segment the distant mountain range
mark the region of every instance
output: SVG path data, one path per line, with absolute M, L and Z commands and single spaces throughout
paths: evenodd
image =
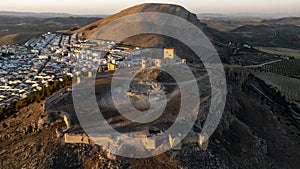
M 200 13 L 196 15 L 199 17 L 204 17 L 221 18 L 270 18 L 274 19 L 278 18 L 293 17 L 300 17 L 300 12 L 298 13 L 231 13 L 227 14 L 217 13 Z
M 269 24 L 278 24 L 282 25 L 291 24 L 295 25 L 300 26 L 300 17 L 287 17 L 283 18 L 275 19 L 263 20 L 262 23 Z
M 241 14 L 221 14 L 205 13 L 194 15 L 182 7 L 174 5 L 162 4 L 164 5 L 150 4 L 143 4 L 122 11 L 114 15 L 77 15 L 66 13 L 44 13 L 22 12 L 0 11 L 0 18 L 1 22 L 0 29 L 0 45 L 15 43 L 22 43 L 32 37 L 39 36 L 42 32 L 62 30 L 70 30 L 83 33 L 87 39 L 96 31 L 109 22 L 127 15 L 139 12 L 151 12 L 160 11 L 174 15 L 181 16 L 196 25 L 205 32 L 212 42 L 228 43 L 230 41 L 242 42 L 250 44 L 254 46 L 273 46 L 299 49 L 300 17 L 270 18 L 256 18 L 252 15 L 247 13 Z M 180 43 L 162 36 L 152 35 L 142 35 L 137 37 L 132 37 L 123 41 L 124 43 L 137 46 L 148 47 L 158 47 L 175 46 Z M 177 48 L 184 48 L 181 44 Z
M 199 17 L 205 17 L 224 18 L 232 17 L 237 18 L 270 18 L 275 19 L 279 18 L 292 17 L 300 17 L 300 12 L 298 13 L 271 13 L 267 14 L 261 13 L 233 13 L 229 14 L 215 13 L 200 13 L 196 15 Z M 81 15 L 77 14 L 64 13 L 46 12 L 41 13 L 31 12 L 25 12 L 5 11 L 0 11 L 0 16 L 2 15 L 6 16 L 25 17 L 33 17 L 44 18 L 63 17 L 98 17 L 103 18 L 108 16 L 110 15 L 100 14 L 94 14 L 90 15 L 84 14 Z
M 6 16 L 23 17 L 28 17 L 45 18 L 63 17 L 94 17 L 103 18 L 107 16 L 109 15 L 78 15 L 66 13 L 50 13 L 52 12 L 46 13 L 41 13 L 27 12 L 23 12 L 5 11 L 0 11 L 0 16 Z

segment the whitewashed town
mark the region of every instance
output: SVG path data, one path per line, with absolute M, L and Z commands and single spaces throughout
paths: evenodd
M 89 68 L 90 65 L 96 65 L 99 67 L 98 71 L 109 71 L 124 67 L 140 67 L 144 68 L 148 66 L 155 66 L 160 67 L 162 63 L 162 59 L 146 59 L 142 55 L 143 53 L 148 51 L 150 49 L 144 49 L 137 47 L 130 47 L 116 44 L 116 42 L 104 40 L 90 41 L 83 40 L 80 34 L 66 35 L 48 32 L 38 38 L 34 38 L 30 40 L 23 45 L 18 44 L 1 46 L 0 51 L 0 108 L 5 108 L 11 103 L 25 98 L 33 91 L 41 90 L 42 88 L 47 87 L 48 83 L 55 80 L 63 81 L 66 76 L 72 77 L 75 74 L 85 73 L 89 76 L 90 75 Z M 166 48 L 164 51 L 164 58 L 167 58 L 173 62 L 178 64 L 186 61 L 185 59 L 179 60 L 174 59 L 174 48 Z M 82 69 L 76 71 L 74 68 L 77 62 L 83 65 Z

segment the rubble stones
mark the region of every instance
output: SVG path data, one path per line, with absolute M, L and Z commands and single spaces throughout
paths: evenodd
M 64 134 L 62 129 L 60 128 L 56 128 L 56 137 L 59 138 L 63 137 Z

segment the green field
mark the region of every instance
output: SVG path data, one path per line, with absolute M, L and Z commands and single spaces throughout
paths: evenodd
M 272 54 L 280 55 L 285 56 L 289 56 L 294 57 L 298 59 L 300 59 L 300 50 L 286 48 L 272 47 L 254 47 L 257 49 L 264 52 Z

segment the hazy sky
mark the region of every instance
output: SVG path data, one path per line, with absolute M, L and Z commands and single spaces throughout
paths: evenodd
M 149 1 L 145 0 L 0 0 L 0 11 L 17 11 L 40 12 L 58 12 L 78 14 L 112 14 L 117 12 L 123 9 L 133 5 L 148 2 L 155 2 L 172 3 L 179 4 L 185 7 L 189 10 L 195 13 L 263 13 L 298 13 L 300 8 L 300 0 L 153 0 Z

